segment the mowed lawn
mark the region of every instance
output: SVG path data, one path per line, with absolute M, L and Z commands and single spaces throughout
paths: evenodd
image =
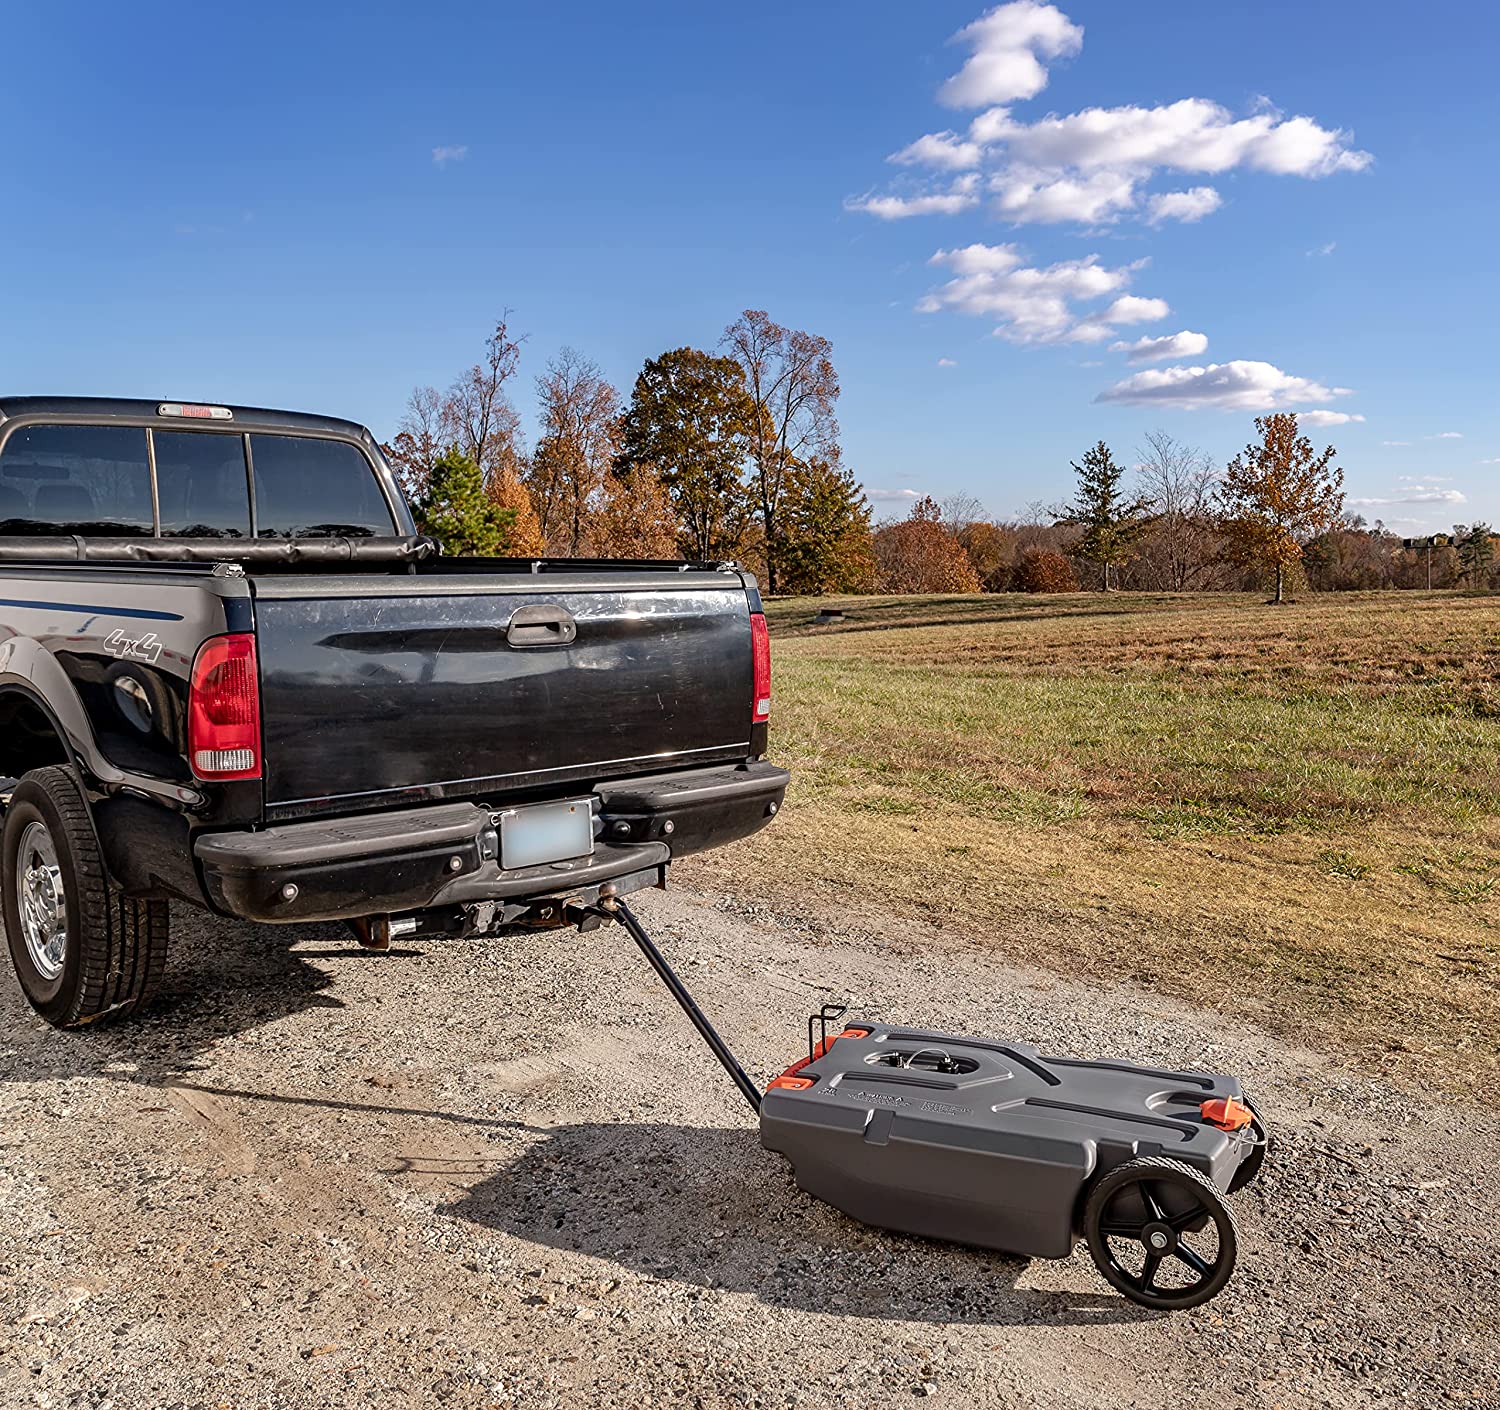
M 775 660 L 773 756 L 795 772 L 788 804 L 774 828 L 702 864 L 738 886 L 813 897 L 815 904 L 912 914 L 992 944 L 1000 954 L 1075 974 L 1147 984 L 1227 1009 L 1387 1071 L 1464 1089 L 1494 1077 L 1500 1023 L 1500 598 L 1391 593 L 1315 596 L 1275 609 L 1256 596 L 1071 595 L 787 600 L 770 604 Z M 814 626 L 817 609 L 831 604 L 849 612 L 841 626 Z

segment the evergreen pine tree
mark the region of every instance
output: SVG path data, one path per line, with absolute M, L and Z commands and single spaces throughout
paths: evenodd
M 1083 533 L 1074 550 L 1077 555 L 1101 564 L 1101 590 L 1110 590 L 1110 568 L 1128 561 L 1136 544 L 1151 525 L 1150 501 L 1143 499 L 1126 499 L 1121 490 L 1126 468 L 1115 462 L 1107 445 L 1101 440 L 1083 456 L 1082 463 L 1071 464 L 1079 480 L 1074 503 L 1064 511 L 1060 522 L 1083 528 Z
M 488 494 L 479 464 L 453 446 L 433 463 L 426 494 L 416 510 L 424 531 L 440 540 L 446 555 L 492 557 L 505 554 L 517 511 L 497 505 Z
M 1457 556 L 1464 581 L 1471 589 L 1482 589 L 1488 585 L 1495 556 L 1494 533 L 1486 523 L 1475 523 L 1464 532 L 1461 525 L 1457 538 Z
M 794 465 L 788 476 L 783 512 L 782 591 L 795 594 L 854 593 L 870 590 L 874 575 L 870 511 L 862 490 L 848 471 L 820 460 Z

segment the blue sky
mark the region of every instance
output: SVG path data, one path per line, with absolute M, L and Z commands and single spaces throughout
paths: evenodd
M 1067 490 L 1069 461 L 1101 437 L 1128 460 L 1144 431 L 1159 426 L 1223 459 L 1249 439 L 1256 404 L 1327 413 L 1314 437 L 1337 444 L 1357 508 L 1409 532 L 1500 515 L 1496 147 L 1500 102 L 1492 71 L 1500 14 L 1472 3 L 1036 3 L 1003 8 L 941 0 L 763 0 L 754 6 L 576 1 L 571 5 L 19 7 L 8 19 L 4 344 L 0 389 L 260 402 L 350 415 L 388 436 L 413 384 L 446 381 L 473 357 L 501 307 L 528 336 L 516 401 L 530 421 L 533 375 L 566 343 L 590 353 L 626 393 L 642 359 L 683 343 L 710 346 L 742 307 L 830 336 L 845 389 L 840 411 L 847 461 L 874 493 L 971 491 L 999 516 Z

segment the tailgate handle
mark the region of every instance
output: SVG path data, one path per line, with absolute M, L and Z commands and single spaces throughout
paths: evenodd
M 574 618 L 563 607 L 547 604 L 531 604 L 518 609 L 512 616 L 507 631 L 507 642 L 514 647 L 544 647 L 570 644 L 576 639 L 577 627 Z

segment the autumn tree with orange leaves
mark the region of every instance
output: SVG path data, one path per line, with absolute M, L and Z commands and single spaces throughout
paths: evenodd
M 942 510 L 932 498 L 926 496 L 914 503 L 908 519 L 879 527 L 873 539 L 877 590 L 886 593 L 973 593 L 980 590 L 980 582 L 961 544 L 942 522 Z
M 589 522 L 603 492 L 619 443 L 620 402 L 618 393 L 594 361 L 571 347 L 564 347 L 536 380 L 541 436 L 528 464 L 524 478 L 549 552 L 561 556 L 581 556 L 589 536 Z
M 1337 451 L 1330 445 L 1317 455 L 1310 440 L 1300 433 L 1295 413 L 1271 413 L 1254 421 L 1260 437 L 1228 463 L 1219 492 L 1220 525 L 1229 558 L 1237 563 L 1275 571 L 1275 603 L 1283 603 L 1286 571 L 1301 560 L 1307 540 L 1336 526 L 1342 519 L 1344 499 L 1342 469 L 1332 464 Z

